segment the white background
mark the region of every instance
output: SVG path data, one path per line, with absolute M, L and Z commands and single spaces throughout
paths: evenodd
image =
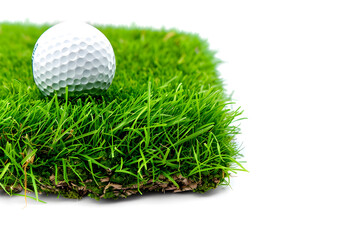
M 237 174 L 231 181 L 232 188 L 220 188 L 207 194 L 156 194 L 119 201 L 98 202 L 91 199 L 85 199 L 80 201 L 43 198 L 48 204 L 42 204 L 29 200 L 28 207 L 24 209 L 24 198 L 0 196 L 0 226 L 3 237 L 6 231 L 28 239 L 96 239 L 124 238 L 131 239 L 327 239 L 360 239 L 360 148 L 360 6 L 357 1 L 306 0 L 298 1 L 162 1 L 73 1 L 14 1 L 10 3 L 1 3 L 0 21 L 27 21 L 35 23 L 51 22 L 75 18 L 93 23 L 110 23 L 116 25 L 131 25 L 173 28 L 196 33 L 209 40 L 210 46 L 224 62 L 219 68 L 221 75 L 226 81 L 229 91 L 234 91 L 234 98 L 245 110 L 244 115 L 249 118 L 242 123 L 243 134 L 238 141 L 243 141 L 246 167 L 251 172 Z

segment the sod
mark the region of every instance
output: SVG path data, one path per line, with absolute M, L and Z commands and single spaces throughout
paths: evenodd
M 230 96 L 225 90 L 216 68 L 220 61 L 215 57 L 215 53 L 209 49 L 208 43 L 197 35 L 173 30 L 161 30 L 133 27 L 97 26 L 108 38 L 114 49 L 117 67 L 115 77 L 109 90 L 100 96 L 63 97 L 43 97 L 33 81 L 31 62 L 32 51 L 37 39 L 49 26 L 28 24 L 0 23 L 0 187 L 3 193 L 13 195 L 25 190 L 33 192 L 37 200 L 40 193 L 60 195 L 67 198 L 81 198 L 87 196 L 97 199 L 109 199 L 125 198 L 131 195 L 152 191 L 167 192 L 180 192 L 184 191 L 205 192 L 220 185 L 229 185 L 230 174 L 246 170 L 239 161 L 242 157 L 241 148 L 235 139 L 240 132 L 240 125 L 243 111 L 239 108 L 235 109 Z

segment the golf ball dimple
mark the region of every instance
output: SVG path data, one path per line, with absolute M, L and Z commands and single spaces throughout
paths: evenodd
M 113 49 L 108 39 L 98 30 L 92 26 L 85 23 L 71 21 L 57 24 L 46 31 L 42 34 L 35 45 L 32 57 L 32 63 L 34 82 L 45 96 L 52 96 L 56 91 L 59 96 L 64 95 L 66 91 L 66 86 L 70 95 L 77 95 L 85 93 L 94 94 L 98 94 L 106 91 L 111 84 L 115 74 L 115 57 Z

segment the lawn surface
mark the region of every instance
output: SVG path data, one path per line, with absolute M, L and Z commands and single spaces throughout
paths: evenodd
M 86 96 L 71 98 L 43 97 L 32 79 L 31 58 L 33 48 L 37 39 L 49 27 L 26 24 L 16 24 L 0 23 L 0 189 L 11 195 L 26 189 L 34 192 L 37 199 L 39 193 L 53 193 L 72 198 L 80 198 L 88 196 L 98 199 L 127 197 L 134 194 L 150 191 L 191 191 L 204 192 L 221 184 L 228 184 L 230 172 L 245 171 L 239 160 L 242 156 L 239 147 L 234 139 L 240 132 L 238 120 L 241 120 L 242 109 L 232 109 L 231 100 L 224 90 L 223 84 L 216 70 L 218 62 L 208 47 L 207 43 L 196 35 L 175 31 L 103 26 L 97 26 L 108 38 L 112 45 L 115 53 L 117 66 L 114 80 L 108 91 L 103 96 Z

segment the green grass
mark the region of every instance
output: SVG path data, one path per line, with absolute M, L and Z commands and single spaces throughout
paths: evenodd
M 97 26 L 109 39 L 115 51 L 117 66 L 115 78 L 109 90 L 103 96 L 85 96 L 74 98 L 43 97 L 33 81 L 31 65 L 32 50 L 37 39 L 49 27 L 26 24 L 0 23 L 0 189 L 12 196 L 25 189 L 34 192 L 36 200 L 39 193 L 52 193 L 71 198 L 80 198 L 88 196 L 98 199 L 103 198 L 118 198 L 151 191 L 189 191 L 204 192 L 221 184 L 229 184 L 230 174 L 239 171 L 246 171 L 239 160 L 242 156 L 240 147 L 234 139 L 240 133 L 239 122 L 242 113 L 241 109 L 233 109 L 230 97 L 225 91 L 216 69 L 219 62 L 208 48 L 208 44 L 196 35 L 172 30 L 159 30 L 105 26 Z

